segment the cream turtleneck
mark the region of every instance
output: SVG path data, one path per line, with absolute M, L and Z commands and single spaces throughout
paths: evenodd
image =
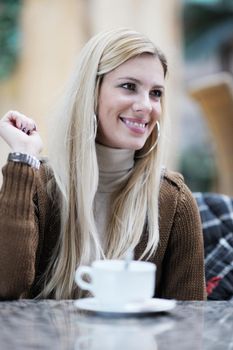
M 96 222 L 97 228 L 100 236 L 100 240 L 103 248 L 104 248 L 106 234 L 108 223 L 112 213 L 112 204 L 115 198 L 115 195 L 117 191 L 127 180 L 130 175 L 132 169 L 134 165 L 134 150 L 120 149 L 115 149 L 104 146 L 96 143 L 96 148 L 97 158 L 99 169 L 99 183 L 98 188 L 95 199 L 94 206 L 94 211 Z

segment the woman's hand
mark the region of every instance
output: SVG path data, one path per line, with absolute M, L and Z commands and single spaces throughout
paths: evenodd
M 17 111 L 8 111 L 0 121 L 0 136 L 5 140 L 12 150 L 13 152 L 17 152 L 26 153 L 37 157 L 43 148 L 43 144 L 39 134 L 36 127 L 35 122 L 31 119 L 22 114 Z

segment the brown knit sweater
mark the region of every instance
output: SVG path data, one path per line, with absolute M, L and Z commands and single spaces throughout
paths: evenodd
M 8 162 L 3 169 L 3 182 L 0 194 L 0 299 L 33 298 L 40 289 L 39 280 L 45 270 L 59 235 L 59 213 L 56 203 L 51 201 L 47 193 L 46 186 L 51 175 L 43 163 L 39 171 L 20 163 Z M 184 183 L 181 175 L 166 171 L 161 186 L 159 208 L 160 218 L 160 241 L 157 250 L 151 260 L 157 265 L 156 286 L 156 297 L 173 298 L 180 300 L 201 300 L 205 298 L 203 242 L 199 212 L 191 193 Z M 147 236 L 146 231 L 135 251 L 136 259 L 140 256 L 146 245 Z

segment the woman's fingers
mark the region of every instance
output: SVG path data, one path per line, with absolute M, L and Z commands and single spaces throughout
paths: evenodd
M 20 130 L 26 134 L 30 135 L 33 131 L 37 131 L 37 128 L 35 123 L 34 120 L 17 111 L 10 111 L 5 114 L 1 121 L 4 123 L 6 123 L 10 126 L 16 127 L 16 128 Z
M 3 121 L 9 122 L 10 124 L 23 132 L 29 135 L 33 132 L 31 131 L 36 131 L 36 126 L 34 120 L 17 111 L 10 111 L 3 117 Z
M 26 133 L 27 135 L 31 135 L 33 131 L 37 131 L 36 125 L 35 124 L 32 126 L 25 126 L 21 127 L 22 132 Z
M 8 143 L 12 150 L 31 154 L 38 155 L 42 149 L 43 144 L 39 134 L 34 120 L 17 111 L 8 111 L 0 121 L 0 136 Z

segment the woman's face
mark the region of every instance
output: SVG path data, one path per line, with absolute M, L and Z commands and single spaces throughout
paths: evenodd
M 149 54 L 144 54 L 130 59 L 115 69 L 104 76 L 100 89 L 98 105 L 98 123 L 97 142 L 109 147 L 116 148 L 137 150 L 142 148 L 155 126 L 156 121 L 160 119 L 161 111 L 161 97 L 164 91 L 164 73 L 162 65 L 159 59 Z

